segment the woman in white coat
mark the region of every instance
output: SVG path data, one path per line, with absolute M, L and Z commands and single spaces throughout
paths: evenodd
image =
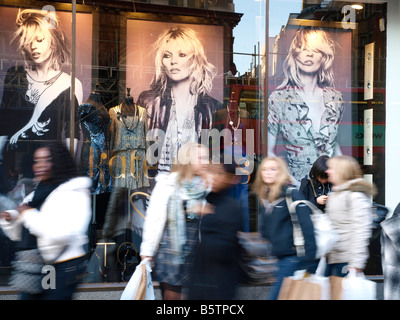
M 375 187 L 363 179 L 362 172 L 358 163 L 354 158 L 347 156 L 336 156 L 328 160 L 327 165 L 328 167 L 327 172 L 329 181 L 333 184 L 332 192 L 329 196 L 326 207 L 326 212 L 339 236 L 339 239 L 331 251 L 328 255 L 327 275 L 345 276 L 350 269 L 354 269 L 358 272 L 362 272 L 365 268 L 369 253 L 368 247 L 370 238 L 372 234 L 372 227 L 373 217 L 371 197 L 375 194 Z
M 157 182 L 151 196 L 145 219 L 140 253 L 142 259 L 149 258 L 154 260 L 153 279 L 161 284 L 163 300 L 180 300 L 182 296 L 182 288 L 188 285 L 193 248 L 197 245 L 200 212 L 205 204 L 205 198 L 209 191 L 210 185 L 206 176 L 206 170 L 209 159 L 209 152 L 205 146 L 187 142 L 178 152 L 178 163 L 169 174 L 158 174 Z
M 44 288 L 38 293 L 21 292 L 21 300 L 65 300 L 72 299 L 73 294 L 86 268 L 86 252 L 84 247 L 87 242 L 87 232 L 91 215 L 91 201 L 90 194 L 91 180 L 86 177 L 80 177 L 68 150 L 61 142 L 46 145 L 37 149 L 34 154 L 33 173 L 38 184 L 34 192 L 27 196 L 22 204 L 14 210 L 9 210 L 1 213 L 1 224 L 4 230 L 17 244 L 16 260 L 20 264 L 21 257 L 26 257 L 26 253 L 38 249 L 43 260 L 55 268 L 55 288 Z

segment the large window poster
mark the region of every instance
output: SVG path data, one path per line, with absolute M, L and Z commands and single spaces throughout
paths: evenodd
M 224 51 L 223 26 L 217 26 L 134 20 L 127 20 L 127 27 L 126 66 L 126 86 L 131 88 L 131 93 L 139 106 L 146 108 L 149 134 L 150 141 L 160 141 L 158 150 L 147 152 L 153 158 L 152 162 L 158 162 L 158 171 L 170 171 L 174 159 L 176 160 L 178 150 L 186 143 L 200 141 L 203 129 L 212 129 L 212 115 L 222 108 L 223 94 L 223 79 Z
M 308 175 L 312 165 L 319 156 L 324 155 L 330 156 L 343 154 L 352 155 L 351 142 L 351 46 L 352 34 L 349 30 L 326 27 L 307 26 L 303 20 L 301 25 L 287 25 L 276 38 L 270 50 L 272 54 L 272 67 L 270 71 L 268 85 L 269 92 L 268 113 L 268 156 L 280 155 L 286 158 L 292 176 L 299 184 L 301 179 Z
M 71 54 L 72 12 L 57 11 L 51 5 L 44 8 L 34 9 L 7 7 L 0 7 L 0 123 L 0 154 L 3 159 L 4 171 L 12 170 L 22 176 L 29 177 L 31 173 L 31 166 L 28 160 L 37 142 L 44 141 L 68 139 L 70 134 L 71 68 Z M 87 13 L 76 13 L 76 69 L 75 92 L 75 111 L 91 92 L 92 31 L 92 15 Z M 75 115 L 74 136 L 76 140 L 80 139 L 79 118 Z

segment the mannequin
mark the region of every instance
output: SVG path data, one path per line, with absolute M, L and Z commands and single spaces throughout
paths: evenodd
M 134 116 L 137 111 L 137 106 L 135 103 L 133 98 L 130 94 L 130 88 L 127 88 L 127 95 L 121 104 L 120 116 L 121 115 L 122 115 L 126 118 L 128 116 Z
M 147 127 L 147 114 L 145 109 L 135 104 L 130 94 L 130 88 L 127 88 L 127 95 L 122 103 L 110 109 L 109 113 L 111 121 L 110 132 L 110 148 L 111 152 L 110 165 L 113 183 L 114 187 L 122 187 L 134 190 L 138 188 L 150 186 L 148 179 L 143 173 L 143 169 L 145 158 L 146 150 L 148 146 L 146 141 Z
M 124 279 L 129 260 L 133 258 L 135 252 L 133 244 L 140 242 L 141 229 L 141 225 L 132 225 L 131 202 L 131 197 L 133 192 L 150 186 L 149 179 L 144 173 L 144 168 L 148 144 L 146 140 L 147 130 L 147 114 L 146 109 L 137 105 L 130 93 L 130 88 L 127 88 L 127 95 L 120 104 L 110 109 L 109 113 L 111 118 L 110 135 L 110 143 L 111 157 L 109 162 L 111 174 L 113 189 L 108 203 L 102 235 L 105 240 L 112 239 L 118 246 L 117 254 L 119 263 L 123 262 L 122 281 Z M 117 269 L 110 267 L 110 279 L 117 281 L 118 274 L 111 273 Z M 112 263 L 114 254 L 110 258 Z M 124 252 L 121 257 L 118 253 Z M 118 266 L 116 260 L 113 262 Z
M 223 138 L 221 136 L 220 145 L 220 151 L 225 157 L 225 161 L 231 158 L 238 166 L 242 167 L 241 172 L 245 172 L 244 164 L 247 162 L 246 147 L 246 130 L 250 129 L 249 112 L 246 110 L 238 107 L 238 102 L 235 98 L 235 92 L 232 90 L 229 102 L 225 108 L 217 111 L 213 114 L 213 127 L 221 132 L 222 130 L 226 129 L 230 130 L 230 134 L 225 130 Z M 248 192 L 248 175 L 242 175 L 240 182 L 231 188 L 231 195 L 241 203 L 243 212 L 242 213 L 244 221 L 243 226 L 245 231 L 249 231 L 249 215 Z M 238 130 L 241 130 L 241 134 Z
M 82 123 L 86 138 L 84 145 L 83 155 L 82 159 L 88 159 L 90 162 L 83 166 L 85 167 L 89 177 L 93 179 L 92 193 L 97 194 L 105 192 L 110 192 L 112 187 L 110 173 L 109 174 L 108 162 L 103 158 L 108 158 L 109 151 L 108 134 L 110 122 L 110 118 L 106 108 L 104 106 L 99 93 L 99 85 L 96 85 L 96 90 L 90 94 L 87 101 L 78 107 L 79 116 Z M 90 144 L 86 142 L 89 137 Z
M 220 141 L 220 150 L 226 153 L 231 153 L 233 155 L 239 151 L 239 155 L 235 156 L 237 161 L 239 158 L 246 157 L 246 130 L 250 129 L 249 112 L 246 110 L 238 107 L 238 103 L 235 98 L 235 92 L 232 90 L 231 96 L 226 108 L 216 111 L 213 115 L 213 127 L 221 132 L 222 130 L 227 129 L 230 131 L 230 135 L 224 134 L 223 141 Z M 241 134 L 235 131 L 242 130 Z M 231 145 L 233 150 L 229 150 Z

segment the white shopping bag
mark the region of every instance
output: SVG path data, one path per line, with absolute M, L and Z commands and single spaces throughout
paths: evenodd
M 9 213 L 13 220 L 9 221 L 7 221 L 3 218 L 0 218 L 0 227 L 8 238 L 13 241 L 20 241 L 21 239 L 22 228 L 23 224 L 22 225 L 21 220 L 15 220 L 13 219 L 17 219 L 19 212 L 15 210 L 4 210 Z M 1 198 L 0 196 L 0 200 L 1 202 Z
M 353 269 L 349 271 L 347 276 L 343 278 L 342 283 L 342 300 L 376 300 L 376 283 L 373 281 L 367 279 L 363 273 L 358 273 Z
M 151 268 L 149 259 L 144 259 L 136 268 L 132 276 L 124 290 L 121 296 L 120 300 L 155 300 L 154 289 L 151 276 Z

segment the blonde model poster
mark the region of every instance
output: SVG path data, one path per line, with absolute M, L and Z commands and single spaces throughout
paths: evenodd
M 281 155 L 286 158 L 292 176 L 299 182 L 308 175 L 312 165 L 319 156 L 326 155 L 330 157 L 334 155 L 346 154 L 350 151 L 344 145 L 351 142 L 351 136 L 347 134 L 345 128 L 341 128 L 341 124 L 351 120 L 350 90 L 351 86 L 351 33 L 343 30 L 302 26 L 290 26 L 277 37 L 273 51 L 275 73 L 269 82 L 268 125 L 268 156 Z
M 4 148 L 0 152 L 4 159 L 4 165 L 9 168 L 17 169 L 21 175 L 25 169 L 29 172 L 29 164 L 20 166 L 22 159 L 34 149 L 34 145 L 40 141 L 61 140 L 70 139 L 70 119 L 71 81 L 70 69 L 71 57 L 71 12 L 58 12 L 51 5 L 41 9 L 26 9 L 0 7 L 0 45 L 1 70 L 0 93 L 0 135 Z M 90 91 L 91 76 L 90 68 L 78 68 L 82 65 L 91 65 L 91 53 L 92 21 L 91 14 L 83 14 L 77 13 L 77 22 L 77 72 L 75 82 L 75 113 L 77 107 L 88 95 Z M 79 119 L 75 117 L 76 121 L 74 138 L 79 140 Z
M 201 131 L 205 129 L 212 129 L 212 116 L 214 112 L 222 108 L 223 94 L 223 30 L 221 26 L 212 26 L 128 20 L 127 25 L 127 87 L 131 87 L 138 104 L 147 110 L 147 120 L 149 133 L 151 140 L 159 142 L 159 149 L 151 155 L 156 157 L 159 171 L 170 171 L 173 162 L 176 158 L 179 149 L 187 142 L 198 142 L 201 137 Z

